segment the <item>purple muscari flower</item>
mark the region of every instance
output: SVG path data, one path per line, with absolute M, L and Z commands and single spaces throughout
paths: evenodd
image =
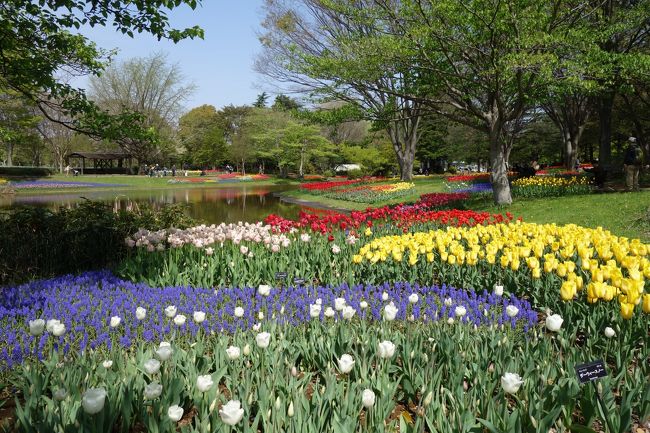
M 525 332 L 536 324 L 537 318 L 529 303 L 513 297 L 496 297 L 484 289 L 479 293 L 447 286 L 422 286 L 408 282 L 374 285 L 366 284 L 331 286 L 304 286 L 273 289 L 268 297 L 261 297 L 255 287 L 233 288 L 221 288 L 215 293 L 214 288 L 170 287 L 157 288 L 120 279 L 105 270 L 33 282 L 0 292 L 0 369 L 10 368 L 23 361 L 26 356 L 35 355 L 40 358 L 51 349 L 61 347 L 67 352 L 82 352 L 88 349 L 110 349 L 115 345 L 128 349 L 145 342 L 157 342 L 170 339 L 195 336 L 201 328 L 207 333 L 231 333 L 249 329 L 259 321 L 257 312 L 264 311 L 264 321 L 274 321 L 282 325 L 299 326 L 313 320 L 309 314 L 309 305 L 315 303 L 319 297 L 322 301 L 321 321 L 325 321 L 324 308 L 334 307 L 334 299 L 342 296 L 357 312 L 354 320 L 383 321 L 383 307 L 392 302 L 399 308 L 396 320 L 405 320 L 412 314 L 416 321 L 430 322 L 453 317 L 456 306 L 463 306 L 467 311 L 461 322 L 473 326 L 488 326 L 495 323 L 521 327 Z M 46 319 L 58 319 L 65 323 L 67 331 L 62 337 L 53 337 L 47 333 L 35 339 L 26 332 L 27 322 L 38 317 Z M 208 319 L 200 325 L 190 320 L 182 327 L 175 326 L 164 314 L 164 307 L 175 304 L 179 313 L 191 317 L 194 311 L 205 311 Z M 508 317 L 504 309 L 509 305 L 516 305 L 520 312 L 515 318 Z M 144 320 L 135 320 L 135 309 L 141 306 L 148 311 Z M 110 316 L 120 316 L 123 320 L 118 328 L 109 328 Z M 245 313 L 240 319 L 234 316 L 235 306 L 243 306 Z M 419 294 L 419 301 L 412 305 L 407 298 L 413 293 Z M 367 309 L 360 309 L 361 300 L 368 303 Z M 451 298 L 451 305 L 444 305 L 445 298 Z M 388 294 L 388 300 L 381 299 L 384 292 Z

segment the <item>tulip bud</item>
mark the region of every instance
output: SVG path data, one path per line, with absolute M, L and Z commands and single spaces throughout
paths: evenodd
M 276 399 L 275 404 L 275 409 L 278 410 L 281 408 L 281 399 L 279 395 Z
M 430 392 L 428 393 L 423 401 L 423 405 L 425 408 L 429 406 L 431 404 L 433 397 L 432 391 L 428 391 Z
M 294 416 L 294 408 L 293 401 L 291 401 L 289 405 L 289 407 L 287 413 L 288 417 L 290 417 L 290 418 Z
M 251 349 L 249 344 L 246 344 L 243 349 L 243 353 L 245 357 L 246 356 L 250 355 L 250 353 Z
M 298 372 L 296 367 L 294 365 L 291 369 L 291 374 L 293 377 L 297 377 L 298 376 Z

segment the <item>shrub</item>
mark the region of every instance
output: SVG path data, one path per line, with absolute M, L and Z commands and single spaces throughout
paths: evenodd
M 38 277 L 43 277 L 104 267 L 120 260 L 125 252 L 124 239 L 140 227 L 149 227 L 156 230 L 165 227 L 187 227 L 194 222 L 183 213 L 183 208 L 177 205 L 170 205 L 157 210 L 150 207 L 135 207 L 134 210 L 114 212 L 111 206 L 100 203 L 86 202 L 73 209 L 61 209 L 57 211 L 41 208 L 26 208 L 11 210 L 0 214 L 0 284 L 15 283 Z

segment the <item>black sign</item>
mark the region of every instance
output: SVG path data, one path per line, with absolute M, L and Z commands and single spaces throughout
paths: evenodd
M 275 274 L 275 278 L 278 280 L 282 279 L 286 279 L 288 275 L 287 272 L 276 272 Z
M 305 283 L 305 279 L 303 278 L 297 278 L 297 277 L 293 279 L 294 284 L 301 285 Z
M 589 382 L 607 376 L 607 373 L 604 362 L 601 360 L 597 360 L 592 362 L 584 364 L 578 365 L 575 367 L 578 378 L 581 383 Z

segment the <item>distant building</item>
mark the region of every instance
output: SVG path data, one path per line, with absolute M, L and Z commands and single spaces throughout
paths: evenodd
M 335 172 L 346 172 L 354 170 L 359 170 L 361 169 L 361 165 L 357 164 L 339 164 L 341 165 L 337 165 L 334 169 Z

